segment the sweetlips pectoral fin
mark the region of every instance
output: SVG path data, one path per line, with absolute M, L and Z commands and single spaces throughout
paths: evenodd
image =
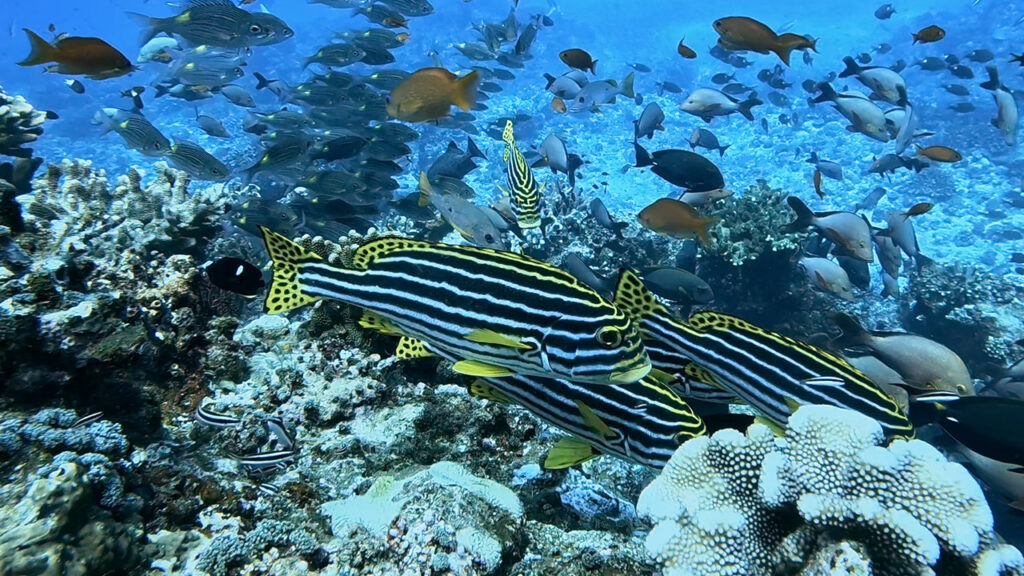
M 552 447 L 544 461 L 543 467 L 550 470 L 567 468 L 581 464 L 600 455 L 600 452 L 584 441 L 574 438 L 562 438 Z
M 576 400 L 575 402 L 584 422 L 591 430 L 605 438 L 612 438 L 616 436 L 615 432 L 598 416 L 594 413 L 592 409 L 580 400 Z
M 456 362 L 453 366 L 453 370 L 458 373 L 469 376 L 484 377 L 502 377 L 514 374 L 512 370 L 504 367 L 475 360 L 463 360 Z
M 763 424 L 764 425 L 771 429 L 774 434 L 779 437 L 783 437 L 785 434 L 785 428 L 779 424 L 763 416 L 756 416 L 754 420 L 755 423 Z
M 511 348 L 528 350 L 534 348 L 533 346 L 524 342 L 520 339 L 513 336 L 504 335 L 488 329 L 480 329 L 471 331 L 465 338 L 469 341 Z

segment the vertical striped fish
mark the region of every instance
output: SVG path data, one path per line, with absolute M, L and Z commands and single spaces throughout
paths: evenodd
M 576 465 L 603 454 L 610 454 L 631 462 L 658 469 L 662 468 L 681 443 L 706 432 L 705 424 L 684 400 L 650 376 L 629 385 L 595 386 L 575 383 L 564 380 L 518 374 L 504 378 L 489 378 L 476 380 L 470 387 L 471 394 L 495 401 L 520 405 L 544 422 L 575 437 L 559 440 L 549 453 L 544 463 L 545 468 L 556 469 Z M 442 358 L 447 357 L 443 351 L 437 351 Z
M 650 363 L 636 327 L 622 311 L 567 273 L 551 265 L 519 254 L 468 246 L 455 246 L 396 238 L 381 238 L 366 243 L 356 251 L 352 269 L 335 266 L 277 233 L 261 228 L 273 265 L 273 280 L 264 306 L 269 313 L 281 313 L 325 298 L 343 301 L 373 313 L 365 322 L 379 329 L 406 337 L 405 346 L 413 356 L 425 342 L 461 359 L 453 367 L 460 373 L 483 377 L 501 377 L 521 373 L 603 384 L 623 384 L 638 381 L 650 371 Z
M 758 327 L 734 316 L 713 312 L 700 312 L 683 321 L 673 318 L 645 287 L 635 274 L 626 270 L 620 278 L 615 300 L 617 306 L 631 316 L 638 325 L 655 369 L 672 374 L 687 370 L 679 365 L 680 356 L 704 368 L 703 375 L 721 388 L 738 396 L 776 424 L 784 426 L 798 406 L 808 404 L 826 404 L 857 411 L 878 420 L 888 437 L 914 437 L 913 427 L 894 399 L 842 358 L 807 344 Z
M 517 147 L 515 139 L 512 120 L 508 120 L 503 131 L 503 140 L 505 144 L 504 157 L 506 164 L 508 194 L 513 212 L 520 227 L 524 229 L 539 227 L 540 223 L 539 205 L 540 201 L 540 189 L 533 175 L 529 165 Z

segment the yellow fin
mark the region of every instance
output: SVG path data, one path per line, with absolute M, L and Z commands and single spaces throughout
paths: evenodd
M 359 321 L 359 325 L 365 329 L 379 332 L 384 334 L 401 336 L 403 332 L 392 322 L 372 312 L 364 311 Z
M 645 286 L 634 271 L 627 269 L 623 269 L 620 274 L 614 295 L 613 304 L 635 322 L 639 322 L 643 317 L 658 313 L 663 313 L 667 314 L 667 310 L 660 304 Z
M 684 369 L 684 373 L 692 379 L 707 385 L 720 389 L 722 389 L 721 385 L 717 380 L 712 372 L 704 367 L 693 362 L 689 362 Z
M 687 321 L 692 327 L 702 331 L 706 331 L 714 329 L 723 330 L 727 330 L 736 329 L 751 332 L 764 333 L 764 330 L 738 317 L 718 312 L 710 311 L 701 311 L 692 315 Z
M 776 436 L 782 437 L 785 435 L 785 431 L 784 427 L 773 421 L 763 416 L 757 416 L 754 420 L 755 423 L 759 423 L 769 427 Z
M 648 375 L 649 377 L 653 379 L 661 385 L 666 386 L 674 383 L 679 379 L 675 376 L 665 371 L 654 368 L 652 368 Z
M 592 409 L 580 400 L 576 400 L 575 402 L 582 416 L 584 423 L 592 430 L 606 439 L 615 437 L 616 435 L 606 423 L 592 411 Z
M 301 285 L 298 280 L 298 272 L 300 264 L 322 260 L 320 256 L 304 248 L 287 238 L 265 227 L 260 227 L 263 237 L 266 249 L 273 263 L 273 279 L 264 305 L 267 313 L 274 314 L 288 311 L 318 301 L 318 297 L 303 294 Z
M 360 246 L 356 251 L 353 257 L 353 266 L 355 269 L 364 270 L 368 268 L 370 264 L 378 258 L 394 251 L 407 249 L 426 248 L 432 247 L 431 244 L 421 241 L 395 237 L 385 237 L 370 241 Z
M 396 356 L 403 359 L 425 358 L 435 356 L 435 354 L 428 349 L 425 343 L 419 340 L 406 336 L 402 336 L 399 341 L 396 351 Z
M 433 193 L 432 187 L 427 177 L 426 173 L 421 171 L 419 178 L 419 186 L 418 190 L 419 194 L 418 199 L 418 205 L 424 207 L 430 204 L 430 198 Z
M 785 397 L 784 401 L 791 414 L 796 412 L 802 405 L 797 401 L 791 397 Z
M 529 350 L 535 348 L 514 337 L 501 334 L 489 329 L 477 329 L 468 334 L 464 339 L 474 342 L 488 344 L 512 348 Z
M 463 360 L 455 363 L 453 368 L 457 373 L 469 376 L 486 377 L 500 377 L 512 375 L 514 372 L 504 367 L 474 360 Z
M 453 103 L 463 111 L 467 111 L 471 109 L 476 105 L 477 95 L 477 89 L 480 79 L 480 75 L 478 71 L 474 70 L 456 81 L 452 97 Z
M 506 395 L 491 384 L 481 379 L 476 379 L 470 386 L 470 393 L 475 396 L 500 403 L 509 404 L 513 402 Z
M 562 438 L 552 447 L 545 459 L 543 465 L 545 469 L 562 469 L 581 464 L 600 455 L 600 453 L 589 444 L 581 440 L 574 438 Z

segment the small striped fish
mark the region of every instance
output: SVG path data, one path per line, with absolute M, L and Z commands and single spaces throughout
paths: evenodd
M 273 280 L 265 304 L 268 313 L 280 313 L 326 298 L 339 300 L 371 312 L 363 324 L 404 337 L 400 356 L 415 357 L 425 342 L 459 359 L 453 368 L 463 374 L 484 377 L 501 377 L 521 373 L 603 384 L 623 384 L 638 381 L 651 370 L 638 331 L 626 315 L 592 289 L 557 267 L 522 255 L 468 246 L 455 246 L 396 238 L 383 238 L 367 242 L 355 252 L 353 269 L 331 265 L 283 236 L 262 227 L 265 244 L 273 262 Z
M 508 189 L 504 191 L 508 194 L 513 212 L 520 227 L 524 229 L 535 228 L 540 225 L 540 188 L 532 173 L 531 168 L 516 145 L 512 120 L 508 120 L 503 131 L 503 140 L 505 144 L 504 159 L 506 163 L 507 181 Z
M 630 385 L 596 386 L 549 378 L 518 374 L 503 378 L 486 378 L 476 380 L 469 389 L 472 394 L 495 401 L 520 405 L 544 422 L 576 437 L 561 439 L 550 451 L 544 463 L 545 468 L 556 469 L 574 466 L 603 454 L 610 454 L 628 461 L 658 469 L 662 468 L 681 443 L 706 432 L 703 421 L 684 400 L 650 376 Z M 439 356 L 450 360 L 444 352 L 427 347 Z
M 615 300 L 618 307 L 634 318 L 643 334 L 645 344 L 656 370 L 673 374 L 688 370 L 678 364 L 680 356 L 697 364 L 704 379 L 741 398 L 777 425 L 784 426 L 798 406 L 808 404 L 826 404 L 857 411 L 879 421 L 888 437 L 909 438 L 914 436 L 913 426 L 894 399 L 842 358 L 807 344 L 758 327 L 734 316 L 713 312 L 700 312 L 683 321 L 673 318 L 645 287 L 634 273 L 625 270 L 620 278 Z

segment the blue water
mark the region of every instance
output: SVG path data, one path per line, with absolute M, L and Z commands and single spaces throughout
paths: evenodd
M 501 142 L 482 133 L 494 118 L 524 113 L 532 118 L 516 125 L 517 140 L 524 149 L 536 146 L 550 133 L 559 134 L 572 152 L 585 158 L 579 188 L 587 199 L 600 196 L 618 220 L 632 222 L 642 208 L 676 189 L 647 170 L 624 169 L 634 163 L 632 122 L 644 107 L 625 97 L 594 112 L 555 114 L 542 75 L 567 72 L 558 52 L 571 47 L 585 48 L 599 64 L 593 79 L 624 79 L 635 62 L 651 67 L 651 73 L 636 72 L 635 89 L 646 104 L 657 101 L 666 113 L 665 130 L 642 144 L 649 150 L 688 149 L 693 129 L 707 127 L 730 149 L 723 155 L 697 149 L 720 168 L 728 189 L 740 192 L 760 180 L 804 199 L 814 210 L 847 210 L 879 185 L 888 190 L 877 211 L 904 210 L 919 202 L 933 202 L 935 209 L 915 221 L 922 252 L 943 264 L 964 263 L 1000 273 L 1016 271 L 1012 255 L 1024 252 L 1024 213 L 1005 202 L 1023 192 L 1024 160 L 1020 144 L 1008 146 L 990 121 L 997 114 L 991 93 L 978 86 L 986 79 L 985 64 L 969 62 L 964 55 L 978 48 L 992 51 L 1004 85 L 1024 91 L 1024 68 L 1009 59 L 1024 49 L 1024 2 L 941 0 L 895 2 L 896 12 L 888 21 L 873 16 L 879 4 L 833 0 L 810 2 L 681 2 L 677 0 L 522 0 L 516 11 L 521 29 L 533 14 L 548 14 L 555 25 L 540 29 L 524 69 L 512 69 L 517 79 L 499 82 L 505 90 L 489 95 L 487 111 L 476 113 L 477 142 L 488 156 L 467 178 L 481 202 L 498 199 L 505 177 Z M 46 122 L 44 135 L 33 147 L 48 162 L 80 157 L 113 175 L 158 161 L 128 149 L 116 134 L 105 134 L 90 121 L 101 107 L 129 107 L 121 92 L 137 85 L 147 86 L 144 113 L 168 138 L 194 140 L 237 171 L 252 165 L 262 152 L 258 138 L 240 130 L 247 111 L 219 97 L 192 103 L 170 98 L 154 99 L 151 85 L 166 73 L 166 65 L 148 62 L 128 76 L 101 81 L 82 78 L 86 94 L 74 94 L 64 83 L 66 77 L 15 65 L 29 50 L 23 27 L 49 38 L 48 25 L 70 35 L 101 37 L 134 61 L 139 49 L 139 25 L 125 14 L 130 11 L 164 17 L 181 10 L 157 1 L 6 0 L 0 13 L 0 85 L 9 94 L 21 94 L 38 109 L 53 110 L 61 119 Z M 921 143 L 950 146 L 964 157 L 959 163 L 935 165 L 920 173 L 902 169 L 889 178 L 867 173 L 873 158 L 893 151 L 893 142 L 883 143 L 846 130 L 847 121 L 827 104 L 811 106 L 801 84 L 843 70 L 842 57 L 870 52 L 873 65 L 887 66 L 903 59 L 908 65 L 902 73 L 921 129 L 935 133 Z M 280 44 L 254 48 L 238 85 L 249 89 L 262 113 L 281 109 L 282 105 L 270 91 L 255 91 L 254 71 L 294 86 L 310 76 L 301 62 L 340 33 L 374 26 L 349 10 L 291 0 L 268 0 L 259 5 L 285 20 L 296 36 Z M 409 42 L 391 51 L 398 61 L 383 67 L 411 71 L 434 65 L 428 53 L 436 50 L 444 67 L 461 75 L 475 65 L 497 67 L 493 62 L 472 62 L 451 45 L 480 39 L 472 24 L 503 21 L 511 8 L 507 0 L 436 0 L 434 15 L 409 18 Z M 753 17 L 777 29 L 818 38 L 817 51 L 808 65 L 797 51 L 785 73 L 789 106 L 775 106 L 765 96 L 773 90 L 757 79 L 758 72 L 780 62 L 774 54 L 743 53 L 753 64 L 739 71 L 707 54 L 718 38 L 710 23 L 730 14 Z M 719 88 L 710 78 L 720 72 L 736 73 L 736 80 L 754 88 L 765 103 L 754 109 L 754 122 L 737 115 L 716 118 L 709 124 L 678 109 L 688 93 L 697 88 Z M 424 123 L 415 127 L 421 134 L 404 166 L 396 196 L 415 191 L 417 173 L 441 154 L 450 139 L 464 145 L 465 132 Z M 824 180 L 825 198 L 816 197 L 812 182 L 813 167 L 805 161 L 811 152 L 844 166 L 844 180 Z M 974 71 L 974 79 L 957 79 L 947 70 L 929 72 L 912 65 L 924 58 L 952 55 Z M 196 111 L 221 119 L 233 138 L 216 140 L 202 133 L 194 123 Z M 933 23 L 945 28 L 946 38 L 935 43 L 912 45 L 911 34 Z M 675 50 L 681 38 L 699 54 L 695 60 L 682 59 Z M 832 81 L 834 87 L 869 91 L 851 77 Z M 954 96 L 942 88 L 949 83 L 969 86 L 969 97 Z M 682 88 L 682 94 L 658 93 L 659 82 L 671 82 Z M 343 70 L 355 74 L 371 74 L 375 67 L 357 63 Z M 781 125 L 778 115 L 799 116 L 800 126 Z M 975 110 L 957 114 L 948 107 L 968 101 Z M 879 298 L 876 280 L 863 298 Z M 873 52 L 883 42 L 893 47 L 887 55 Z M 548 170 L 538 170 L 540 180 L 550 181 Z M 221 184 L 195 182 L 193 189 Z

